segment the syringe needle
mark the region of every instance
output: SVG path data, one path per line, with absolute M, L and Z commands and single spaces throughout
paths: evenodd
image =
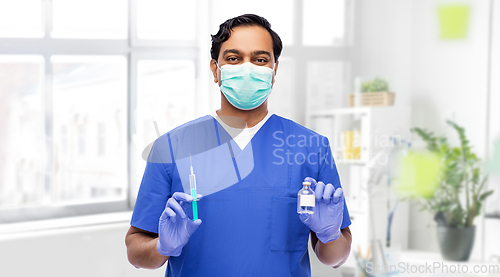
M 190 170 L 189 179 L 191 192 L 191 196 L 193 197 L 192 205 L 193 211 L 193 220 L 197 220 L 198 218 L 197 204 L 196 189 L 196 180 L 194 172 L 192 165 L 191 154 L 190 157 Z
M 194 176 L 194 173 L 192 165 L 191 154 L 190 157 L 190 174 L 193 174 Z

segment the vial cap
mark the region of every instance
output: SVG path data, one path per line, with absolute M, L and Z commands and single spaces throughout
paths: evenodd
M 311 182 L 303 182 L 303 186 L 310 186 L 311 184 Z

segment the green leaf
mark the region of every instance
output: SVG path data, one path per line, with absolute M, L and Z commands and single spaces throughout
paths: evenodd
M 485 192 L 479 196 L 479 201 L 483 201 L 489 196 L 494 193 L 494 190 L 490 190 L 490 191 Z
M 480 173 L 480 168 L 474 168 L 473 171 L 472 179 L 471 180 L 474 184 L 478 184 L 479 183 Z
M 427 145 L 428 150 L 437 154 L 441 157 L 441 171 L 437 179 L 437 188 L 431 198 L 426 199 L 428 205 L 422 207 L 434 213 L 440 211 L 445 215 L 447 226 L 463 227 L 472 225 L 475 217 L 480 213 L 483 203 L 494 191 L 489 191 L 482 193 L 483 188 L 487 178 L 481 170 L 482 166 L 478 157 L 470 143 L 467 137 L 465 128 L 448 119 L 446 123 L 455 130 L 458 135 L 460 143 L 459 146 L 450 146 L 447 138 L 442 136 L 438 136 L 426 129 L 422 128 L 412 128 L 411 131 L 419 136 Z
M 365 82 L 362 83 L 362 92 L 376 92 L 389 91 L 389 87 L 388 82 L 380 78 L 374 78 L 373 80 Z
M 434 152 L 439 152 L 439 146 L 437 142 L 438 139 L 432 132 L 417 127 L 410 129 L 410 130 L 418 135 L 427 143 L 427 147 L 429 151 Z
M 474 216 L 478 216 L 480 213 L 482 205 L 481 202 L 476 202 L 475 212 Z
M 371 89 L 371 81 L 367 81 L 363 83 L 362 86 L 362 92 L 372 92 Z

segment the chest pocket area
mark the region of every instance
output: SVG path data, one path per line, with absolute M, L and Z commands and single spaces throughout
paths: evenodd
M 297 212 L 297 197 L 289 196 L 274 196 L 272 201 L 271 232 L 271 237 L 270 246 L 272 251 L 298 251 L 305 252 L 308 246 L 308 241 L 310 229 L 306 225 L 302 223 Z

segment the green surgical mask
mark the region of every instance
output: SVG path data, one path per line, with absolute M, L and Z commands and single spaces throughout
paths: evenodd
M 228 101 L 235 107 L 242 110 L 251 110 L 260 106 L 268 97 L 271 91 L 272 87 L 273 69 L 263 66 L 257 66 L 249 62 L 236 65 L 225 65 L 220 68 L 221 72 L 221 84 L 220 88 Z

